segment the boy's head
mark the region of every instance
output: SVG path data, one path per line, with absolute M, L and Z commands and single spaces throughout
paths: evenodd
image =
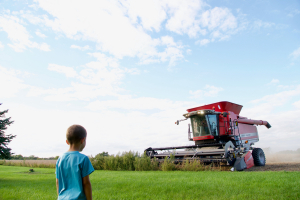
M 80 143 L 81 140 L 85 138 L 86 138 L 87 134 L 86 130 L 83 126 L 79 125 L 75 125 L 77 124 L 70 126 L 67 130 L 66 134 L 66 138 L 69 144 L 71 145 Z

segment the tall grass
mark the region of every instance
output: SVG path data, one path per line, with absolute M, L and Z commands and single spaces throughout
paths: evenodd
M 164 171 L 172 171 L 176 170 L 176 166 L 174 162 L 175 157 L 174 154 L 171 154 L 170 157 L 165 157 L 165 158 L 162 164 L 161 165 L 161 170 Z
M 41 168 L 55 168 L 56 165 L 53 163 L 49 163 L 45 162 L 43 163 L 42 161 L 28 162 L 25 160 L 24 160 L 20 162 L 16 162 L 7 160 L 4 160 L 0 162 L 0 164 L 4 165 L 5 166 L 17 166 L 24 167 Z
M 134 164 L 136 172 L 137 171 L 155 171 L 159 170 L 159 163 L 156 158 L 152 159 L 149 159 L 151 158 L 145 155 L 147 154 L 145 154 L 140 157 L 136 157 L 135 160 Z
M 221 171 L 220 167 L 212 165 L 204 165 L 198 160 L 185 160 L 184 162 L 180 163 L 175 159 L 174 154 L 171 154 L 170 157 L 166 157 L 163 161 L 159 161 L 155 158 L 151 159 L 145 154 L 140 155 L 138 152 L 130 151 L 129 152 L 125 152 L 114 155 L 97 154 L 95 157 L 90 157 L 91 162 L 95 170 L 101 170 L 124 171 L 213 171 Z M 52 163 L 40 160 L 29 160 L 17 161 L 1 160 L 0 165 L 11 166 L 15 166 L 37 168 L 55 168 L 55 163 Z
M 126 171 L 176 171 L 174 170 L 181 171 L 210 171 L 212 170 L 217 171 L 221 171 L 221 168 L 213 165 L 204 165 L 198 160 L 187 160 L 179 164 L 172 153 L 170 157 L 166 157 L 164 160 L 159 162 L 157 159 L 151 159 L 144 154 L 140 155 L 136 152 L 130 151 L 128 152 L 123 152 L 122 154 L 106 156 L 102 154 L 98 154 L 94 157 L 90 157 L 91 162 L 93 166 L 96 170 L 103 170 Z

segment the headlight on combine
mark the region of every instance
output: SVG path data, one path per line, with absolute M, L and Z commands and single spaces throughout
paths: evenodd
M 202 110 L 198 111 L 197 110 L 197 114 L 204 114 L 204 111 Z

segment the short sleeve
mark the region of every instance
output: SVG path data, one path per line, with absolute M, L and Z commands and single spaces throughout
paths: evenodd
M 85 155 L 83 162 L 83 167 L 81 173 L 82 178 L 86 176 L 91 174 L 94 170 L 94 169 L 88 157 L 86 156 Z
M 59 157 L 56 163 L 56 171 L 55 172 L 57 180 L 58 178 L 58 171 L 57 173 L 58 168 L 58 164 L 60 160 L 60 157 Z

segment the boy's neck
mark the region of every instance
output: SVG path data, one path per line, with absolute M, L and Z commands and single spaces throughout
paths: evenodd
M 70 147 L 68 151 L 80 151 L 80 145 L 70 145 Z

